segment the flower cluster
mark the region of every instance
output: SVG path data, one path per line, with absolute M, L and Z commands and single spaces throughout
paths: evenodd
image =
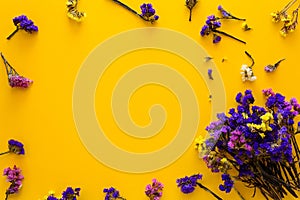
M 44 196 L 44 200 L 77 200 L 77 198 L 79 195 L 79 193 L 81 189 L 79 188 L 74 188 L 74 189 L 71 187 L 67 187 L 65 191 L 62 192 L 62 196 L 59 198 L 55 197 L 55 195 L 54 191 L 49 191 L 48 195 Z
M 152 23 L 159 19 L 159 16 L 155 14 L 156 12 L 152 5 L 153 4 L 148 3 L 144 3 L 139 7 L 141 8 L 141 12 L 140 17 L 141 15 L 143 19 L 147 21 L 150 21 Z
M 232 15 L 228 12 L 220 5 L 219 7 L 218 5 L 218 9 L 221 13 L 222 17 L 216 17 L 215 15 L 211 15 L 207 17 L 206 23 L 202 28 L 200 32 L 201 37 L 210 35 L 212 32 L 213 36 L 213 43 L 218 43 L 220 42 L 222 38 L 221 38 L 220 34 L 231 38 L 236 40 L 242 43 L 246 44 L 246 42 L 235 37 L 225 32 L 218 30 L 221 26 L 221 19 L 232 19 L 245 21 L 245 19 L 238 18 Z
M 22 185 L 22 181 L 24 178 L 24 177 L 21 173 L 21 169 L 15 166 L 12 168 L 9 167 L 4 169 L 3 175 L 6 176 L 7 176 L 7 181 L 11 183 L 9 187 L 6 191 L 6 198 L 7 200 L 9 195 L 14 194 L 18 192 Z
M 109 187 L 111 188 L 107 188 L 103 189 L 103 192 L 106 193 L 105 198 L 105 200 L 115 200 L 119 199 L 122 200 L 126 200 L 125 198 L 121 197 L 119 191 L 113 187 Z
M 164 188 L 163 184 L 156 179 L 153 179 L 152 182 L 152 184 L 148 184 L 145 189 L 145 193 L 147 197 L 148 196 L 150 200 L 160 200 L 162 196 L 163 192 L 163 188 Z
M 86 18 L 86 14 L 87 13 L 83 12 L 78 11 L 77 7 L 78 5 L 78 0 L 67 0 L 66 4 L 67 8 L 67 15 L 69 18 L 74 20 L 78 22 L 82 21 L 84 18 L 85 16 Z
M 200 183 L 199 184 L 198 180 L 202 180 L 202 174 L 197 174 L 190 176 L 186 176 L 182 178 L 177 179 L 176 182 L 178 187 L 180 187 L 182 193 L 187 194 L 192 193 L 195 189 L 198 186 L 208 192 L 212 195 L 217 199 L 219 200 L 223 200 L 219 196 L 206 187 Z
M 221 175 L 223 182 L 224 180 L 224 183 L 219 185 L 219 189 L 222 191 L 226 191 L 224 192 L 228 193 L 230 192 L 232 188 L 234 183 L 230 176 L 231 175 L 226 174 L 222 174 L 222 177 Z
M 24 30 L 29 33 L 37 32 L 38 31 L 38 27 L 36 25 L 35 26 L 33 21 L 27 18 L 27 16 L 23 15 L 21 15 L 14 18 L 13 17 L 13 22 L 16 27 L 16 30 L 10 34 L 7 38 L 8 40 L 12 38 L 16 32 L 17 33 L 20 30 Z
M 192 11 L 195 6 L 196 5 L 198 1 L 196 0 L 186 0 L 185 5 L 189 10 L 190 14 L 189 15 L 189 21 L 191 21 L 192 17 Z
M 114 2 L 131 12 L 135 15 L 146 21 L 153 23 L 159 19 L 159 17 L 160 16 L 156 15 L 156 11 L 153 7 L 152 4 L 148 3 L 144 3 L 140 6 L 141 10 L 141 14 L 140 14 L 136 11 L 131 8 L 125 4 L 118 0 L 111 0 Z
M 282 59 L 280 60 L 273 65 L 269 64 L 270 65 L 265 66 L 264 70 L 267 72 L 271 72 L 275 71 L 281 62 L 285 60 L 286 59 Z
M 242 77 L 242 81 L 244 82 L 247 81 L 251 81 L 251 82 L 256 80 L 257 78 L 254 74 L 252 68 L 253 67 L 255 63 L 253 57 L 246 51 L 245 50 L 245 54 L 250 58 L 252 62 L 250 66 L 246 64 L 243 64 L 241 67 L 241 72 L 240 72 Z
M 300 5 L 294 10 L 293 10 L 291 15 L 288 14 L 288 10 L 298 1 L 296 0 L 292 0 L 280 11 L 272 12 L 271 14 L 273 22 L 283 22 L 283 26 L 280 31 L 280 34 L 284 37 L 286 37 L 288 33 L 295 31 L 296 27 L 298 23 L 298 11 L 300 7 Z
M 8 154 L 9 153 L 13 153 L 19 155 L 23 155 L 25 154 L 24 145 L 20 142 L 16 140 L 10 139 L 8 142 L 8 151 L 7 151 L 0 153 L 0 155 Z
M 28 88 L 33 82 L 33 81 L 25 77 L 19 75 L 17 71 L 10 65 L 2 53 L 1 52 L 1 56 L 3 60 L 4 64 L 5 65 L 8 78 L 8 82 L 11 87 L 13 87 Z
M 223 172 L 222 179 L 225 182 L 218 187 L 221 191 L 229 192 L 233 186 L 233 181 L 231 178 L 244 182 L 249 188 L 258 188 L 265 197 L 277 200 L 282 199 L 288 192 L 297 198 L 295 191 L 300 189 L 299 180 L 299 172 L 295 166 L 299 164 L 300 152 L 295 137 L 299 126 L 295 126 L 295 117 L 299 115 L 300 109 L 300 105 L 294 97 L 290 101 L 286 101 L 285 97 L 279 93 L 274 93 L 270 88 L 262 91 L 266 98 L 266 102 L 264 107 L 253 105 L 255 100 L 250 90 L 246 90 L 244 94 L 238 93 L 236 97 L 237 108 L 231 108 L 228 113 L 230 115 L 218 114 L 218 120 L 210 124 L 206 129 L 208 133 L 208 137 L 204 140 L 199 138 L 196 145 L 201 157 L 209 168 L 214 172 Z M 229 172 L 234 173 L 232 169 L 236 170 L 237 176 L 229 176 Z

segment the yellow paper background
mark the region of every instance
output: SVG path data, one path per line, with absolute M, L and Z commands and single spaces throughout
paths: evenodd
M 263 99 L 260 90 L 271 87 L 276 91 L 281 92 L 288 97 L 300 98 L 297 86 L 300 73 L 298 69 L 298 56 L 300 40 L 299 29 L 284 39 L 279 35 L 280 25 L 272 23 L 270 13 L 283 7 L 288 2 L 260 1 L 249 1 L 239 2 L 231 0 L 221 1 L 200 1 L 194 10 L 192 22 L 188 22 L 188 9 L 184 7 L 185 1 L 151 1 L 160 17 L 157 23 L 152 25 L 143 21 L 109 0 L 79 1 L 79 9 L 87 13 L 86 19 L 80 24 L 67 18 L 65 1 L 43 1 L 33 0 L 29 1 L 12 0 L 2 2 L 0 9 L 0 49 L 9 61 L 19 73 L 34 80 L 32 87 L 26 91 L 8 87 L 4 66 L 1 62 L 2 74 L 0 78 L 0 105 L 1 109 L 0 132 L 0 150 L 7 150 L 7 140 L 13 138 L 21 141 L 25 144 L 26 156 L 9 155 L 1 156 L 0 170 L 15 164 L 22 168 L 25 177 L 23 187 L 18 194 L 9 196 L 10 199 L 21 199 L 32 200 L 41 198 L 51 189 L 59 193 L 69 186 L 82 188 L 80 200 L 104 199 L 103 188 L 113 186 L 120 190 L 121 194 L 128 199 L 148 199 L 144 194 L 144 188 L 154 177 L 165 184 L 163 199 L 189 200 L 202 198 L 213 199 L 211 195 L 200 189 L 189 195 L 182 194 L 176 186 L 176 178 L 203 172 L 204 176 L 202 183 L 225 199 L 238 199 L 237 193 L 225 194 L 218 191 L 218 186 L 221 182 L 219 175 L 210 173 L 202 161 L 198 159 L 192 145 L 179 160 L 165 168 L 151 173 L 135 174 L 120 172 L 106 167 L 90 155 L 79 139 L 73 119 L 72 106 L 72 92 L 77 73 L 84 60 L 95 47 L 108 38 L 123 31 L 150 26 L 166 28 L 180 32 L 199 42 L 214 59 L 225 85 L 227 102 L 227 108 L 235 106 L 234 99 L 236 92 L 248 89 L 252 89 L 258 103 L 263 104 Z M 159 102 L 164 105 L 169 113 L 168 123 L 172 125 L 160 135 L 154 136 L 162 138 L 154 142 L 139 143 L 113 133 L 108 136 L 119 148 L 140 152 L 152 151 L 166 144 L 173 136 L 178 125 L 180 110 L 174 97 L 162 88 L 150 86 L 139 93 L 135 93 L 131 100 L 129 109 L 136 124 L 144 125 L 149 123 L 147 110 L 151 104 Z M 237 16 L 245 17 L 253 30 L 245 33 L 241 28 L 241 21 L 223 21 L 223 30 L 247 41 L 247 46 L 223 36 L 222 42 L 216 45 L 212 44 L 211 37 L 201 39 L 199 32 L 208 15 L 216 13 L 219 4 Z M 158 50 L 143 50 L 119 58 L 124 71 L 137 64 L 152 62 L 164 62 L 175 68 L 180 64 L 186 66 L 187 77 L 193 76 L 190 66 L 179 59 Z M 205 135 L 204 129 L 210 120 L 211 105 L 208 100 L 208 91 L 202 79 L 198 77 L 199 82 L 191 82 L 197 94 L 201 116 L 197 135 Z M 40 32 L 31 35 L 21 31 L 9 41 L 5 39 L 14 29 L 12 18 L 24 13 L 38 25 Z M 246 49 L 257 61 L 253 69 L 258 80 L 252 83 L 242 83 L 239 72 L 242 63 L 250 64 L 249 60 L 244 53 Z M 114 130 L 117 126 L 103 116 L 112 114 L 107 106 L 96 103 L 97 115 L 106 129 Z M 281 58 L 286 58 L 275 73 L 270 74 L 264 73 L 264 65 L 273 64 Z M 237 183 L 237 187 L 248 200 L 251 196 L 253 191 Z M 8 185 L 3 176 L 0 185 L 0 199 L 5 197 L 4 193 Z M 127 4 L 138 11 L 143 1 L 133 1 L 127 0 Z M 111 79 L 117 79 L 118 71 L 116 66 L 121 64 L 117 62 L 110 69 L 117 73 L 111 73 Z M 105 88 L 97 88 L 96 100 L 98 97 Z M 258 191 L 255 199 L 263 199 Z M 226 57 L 225 63 L 220 61 Z M 110 77 L 106 77 L 108 84 Z

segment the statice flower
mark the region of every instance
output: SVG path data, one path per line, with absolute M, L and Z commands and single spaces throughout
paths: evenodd
M 77 200 L 77 197 L 79 197 L 79 193 L 81 189 L 79 188 L 74 188 L 74 189 L 71 187 L 67 187 L 65 191 L 62 192 L 62 198 L 59 200 Z
M 1 56 L 5 65 L 6 69 L 6 71 L 8 78 L 8 82 L 11 87 L 15 87 L 26 88 L 30 87 L 33 82 L 33 81 L 29 79 L 18 74 L 18 73 L 8 62 L 2 53 L 1 52 Z
M 153 7 L 151 3 L 144 3 L 140 6 L 141 12 L 141 14 L 140 14 L 136 11 L 131 8 L 125 4 L 118 0 L 111 0 L 114 2 L 131 12 L 135 15 L 141 18 L 146 21 L 153 23 L 159 19 L 159 17 L 160 16 L 156 15 L 156 11 Z
M 200 183 L 199 184 L 198 180 L 202 180 L 202 174 L 197 174 L 190 176 L 186 176 L 182 178 L 177 179 L 176 182 L 178 187 L 180 187 L 182 193 L 183 192 L 184 194 L 188 194 L 193 192 L 197 186 L 198 186 L 211 194 L 216 198 L 219 200 L 222 200 L 222 198 L 221 198 L 213 192 L 206 187 Z
M 126 200 L 125 198 L 121 197 L 119 192 L 116 188 L 112 187 L 108 188 L 103 189 L 103 192 L 106 193 L 105 198 L 105 200 L 118 200 L 118 199 L 122 200 Z
M 186 0 L 186 4 L 185 5 L 189 10 L 190 12 L 189 17 L 189 21 L 191 21 L 192 17 L 192 11 L 195 6 L 196 5 L 198 1 L 196 0 Z
M 298 1 L 296 0 L 292 0 L 280 11 L 272 12 L 271 14 L 273 22 L 283 22 L 283 26 L 280 31 L 280 34 L 284 37 L 286 37 L 288 33 L 295 31 L 296 27 L 298 23 L 298 11 L 300 7 L 300 5 L 294 10 L 293 10 L 291 15 L 288 14 L 288 10 Z
M 251 82 L 256 80 L 257 78 L 254 74 L 252 68 L 253 67 L 255 63 L 253 57 L 246 51 L 245 50 L 245 54 L 250 58 L 252 62 L 250 66 L 246 64 L 243 64 L 241 67 L 241 72 L 240 72 L 242 77 L 242 81 L 244 82 L 247 81 L 251 81 Z
M 78 0 L 67 0 L 66 4 L 67 8 L 67 15 L 69 18 L 74 20 L 78 22 L 82 21 L 86 16 L 86 13 L 84 12 L 78 11 L 77 7 L 78 5 Z
M 48 192 L 48 195 L 45 195 L 43 199 L 46 200 L 61 200 L 59 198 L 55 197 L 55 192 L 51 190 L 51 191 Z
M 220 12 L 222 16 L 222 18 L 229 19 L 231 19 L 244 21 L 247 19 L 244 19 L 236 17 L 227 11 L 220 5 L 219 4 L 218 9 Z
M 272 72 L 276 70 L 281 62 L 285 60 L 286 59 L 282 59 L 280 60 L 273 65 L 268 64 L 270 65 L 268 65 L 264 68 L 266 72 Z
M 202 28 L 200 32 L 200 34 L 202 37 L 210 35 L 212 32 L 213 36 L 213 43 L 219 43 L 221 40 L 221 36 L 219 35 L 223 35 L 229 37 L 238 41 L 245 44 L 247 43 L 225 32 L 219 30 L 219 29 L 221 26 L 222 25 L 220 20 L 221 18 L 214 16 L 216 15 L 211 15 L 209 16 L 208 16 L 204 26 Z
M 208 69 L 208 76 L 210 80 L 213 80 L 212 71 L 212 69 Z
M 224 192 L 229 193 L 233 187 L 234 183 L 231 178 L 229 174 L 222 174 L 222 179 L 224 182 L 224 183 L 219 185 L 219 189 L 222 191 L 226 191 Z
M 24 145 L 20 142 L 16 140 L 10 139 L 8 142 L 8 151 L 0 153 L 0 155 L 8 154 L 9 153 L 13 153 L 19 155 L 23 155 L 25 154 Z
M 150 200 L 160 200 L 162 196 L 163 192 L 164 185 L 156 179 L 153 179 L 152 182 L 152 184 L 148 184 L 145 189 L 145 193 L 147 197 L 148 196 Z
M 7 176 L 7 181 L 11 183 L 9 187 L 6 191 L 6 196 L 5 200 L 7 200 L 9 196 L 9 195 L 17 193 L 20 189 L 22 185 L 22 181 L 24 178 L 24 177 L 21 173 L 21 169 L 17 167 L 14 164 L 14 167 L 12 168 L 9 167 L 4 169 L 3 175 L 6 176 Z
M 296 198 L 298 198 L 296 191 L 300 190 L 299 179 L 299 169 L 300 151 L 295 137 L 300 131 L 300 122 L 296 123 L 300 109 L 300 105 L 295 98 L 288 100 L 281 93 L 276 93 L 271 89 L 264 89 L 263 94 L 266 98 L 265 106 L 260 106 L 254 105 L 255 101 L 251 90 L 247 90 L 243 93 L 239 92 L 235 98 L 237 104 L 236 108 L 230 108 L 227 115 L 219 114 L 218 119 L 207 126 L 206 130 L 208 133 L 206 139 L 197 140 L 196 150 L 206 152 L 199 157 L 204 161 L 208 168 L 214 173 L 221 172 L 223 183 L 219 185 L 219 189 L 228 193 L 233 187 L 233 181 L 241 181 L 251 188 L 259 188 L 263 196 L 267 199 L 281 200 L 289 193 Z M 233 169 L 236 172 L 237 176 L 228 176 Z M 217 138 L 213 133 L 217 133 Z M 241 194 L 238 192 L 241 198 Z
M 29 33 L 37 32 L 38 31 L 38 27 L 36 25 L 35 26 L 33 21 L 27 18 L 27 16 L 23 15 L 21 15 L 14 18 L 13 17 L 13 22 L 16 27 L 16 30 L 10 34 L 7 38 L 8 40 L 12 38 L 19 30 L 23 30 Z

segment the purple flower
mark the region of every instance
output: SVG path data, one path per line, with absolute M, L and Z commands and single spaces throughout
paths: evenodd
M 13 17 L 13 22 L 16 27 L 16 30 L 10 34 L 7 38 L 8 40 L 12 38 L 11 37 L 20 30 L 24 30 L 29 33 L 37 32 L 38 31 L 38 27 L 36 25 L 35 26 L 33 21 L 28 19 L 27 16 L 23 15 L 21 15 L 14 18 Z
M 212 69 L 208 69 L 208 75 L 209 79 L 213 80 L 212 71 Z
M 81 189 L 80 188 L 76 188 L 74 189 L 71 187 L 67 187 L 65 191 L 62 192 L 62 196 L 61 200 L 77 200 L 77 196 L 79 196 L 79 193 Z
M 105 200 L 111 200 L 120 199 L 125 200 L 125 198 L 121 197 L 119 191 L 113 187 L 109 187 L 111 188 L 106 188 L 102 191 L 105 193 L 106 193 Z
M 29 79 L 19 75 L 17 71 L 10 65 L 2 53 L 0 53 L 6 68 L 6 71 L 8 78 L 9 85 L 12 87 L 16 87 L 27 88 L 33 83 L 33 81 Z
M 139 7 L 141 8 L 141 12 L 140 16 L 146 20 L 146 21 L 150 21 L 152 23 L 160 18 L 159 17 L 159 16 L 155 14 L 156 12 L 152 5 L 153 4 L 148 3 L 144 3 Z
M 221 13 L 222 17 L 226 19 L 233 19 L 238 20 L 245 21 L 245 19 L 238 18 L 234 16 L 228 12 L 220 5 L 219 4 L 218 9 Z
M 219 43 L 221 40 L 221 36 L 214 34 L 213 39 L 213 43 Z
M 12 139 L 8 141 L 8 145 L 9 151 L 16 154 L 23 155 L 25 154 L 24 145 L 20 142 Z
M 234 184 L 235 183 L 231 180 L 230 175 L 226 174 L 222 174 L 222 179 L 224 182 L 224 183 L 219 185 L 219 189 L 222 191 L 226 191 L 224 192 L 229 193 L 231 190 Z
M 145 189 L 145 193 L 149 198 L 151 200 L 160 200 L 160 199 L 162 196 L 162 192 L 164 187 L 162 183 L 158 181 L 156 180 L 158 179 L 153 179 L 152 182 L 152 184 L 148 184 Z
M 9 75 L 9 84 L 11 87 L 15 87 L 28 88 L 33 82 L 33 81 L 25 77 L 17 75 Z
M 285 60 L 286 59 L 282 59 L 280 60 L 276 63 L 274 65 L 270 65 L 270 64 L 265 67 L 264 70 L 267 72 L 272 72 L 276 70 L 281 62 Z
M 197 186 L 197 180 L 201 180 L 202 178 L 202 174 L 198 174 L 194 175 L 190 176 L 191 177 L 186 176 L 183 178 L 181 178 L 177 179 L 177 186 L 180 187 L 182 192 L 186 194 L 191 193 L 194 191 Z
M 4 169 L 3 175 L 6 176 L 7 176 L 7 181 L 11 183 L 9 187 L 6 191 L 6 200 L 10 194 L 14 194 L 18 192 L 22 185 L 22 181 L 24 178 L 24 177 L 21 173 L 21 169 L 17 167 L 15 164 L 13 168 L 11 168 L 9 167 Z

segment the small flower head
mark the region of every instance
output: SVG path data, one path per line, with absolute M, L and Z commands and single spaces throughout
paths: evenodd
M 251 81 L 252 82 L 256 80 L 257 79 L 252 70 L 252 68 L 245 64 L 244 63 L 241 67 L 241 72 L 242 80 L 243 82 L 247 81 Z
M 245 19 L 242 19 L 234 16 L 227 11 L 220 5 L 219 4 L 218 9 L 220 12 L 222 16 L 222 18 L 228 19 L 232 19 L 245 21 Z
M 218 34 L 214 34 L 213 37 L 213 43 L 219 43 L 221 40 L 222 39 L 221 36 L 217 35 Z
M 191 21 L 192 13 L 192 9 L 194 8 L 198 1 L 196 0 L 186 0 L 186 7 L 190 10 L 190 14 L 189 21 Z
M 224 183 L 219 185 L 219 189 L 222 191 L 226 191 L 224 192 L 229 193 L 231 190 L 234 184 L 234 183 L 231 178 L 230 175 L 226 174 L 222 174 L 222 179 L 224 182 Z
M 212 71 L 212 69 L 208 69 L 208 76 L 210 80 L 213 80 Z
M 33 82 L 33 81 L 25 77 L 17 75 L 9 75 L 8 81 L 9 79 L 9 84 L 12 88 L 13 87 L 28 88 Z
M 62 196 L 61 200 L 77 200 L 77 198 L 79 195 L 80 190 L 81 190 L 80 188 L 76 188 L 74 189 L 71 187 L 67 187 L 65 191 L 62 192 Z
M 276 70 L 280 63 L 284 60 L 286 59 L 282 59 L 273 65 L 270 64 L 265 67 L 264 70 L 267 72 L 272 72 Z
M 47 193 L 49 194 L 44 196 L 44 200 L 60 200 L 58 198 L 54 196 L 55 194 L 55 192 L 54 191 L 50 191 Z
M 21 169 L 15 166 L 12 168 L 9 167 L 4 169 L 3 175 L 6 176 L 7 176 L 7 181 L 11 183 L 11 184 L 7 190 L 6 191 L 6 195 L 14 194 L 18 192 L 22 185 L 22 181 L 24 178 L 24 177 L 21 173 Z
M 105 200 L 113 200 L 122 199 L 126 200 L 122 197 L 121 198 L 119 191 L 113 187 L 109 187 L 111 188 L 107 188 L 103 189 L 103 192 L 106 193 Z
M 78 3 L 78 0 L 67 0 L 66 4 L 67 8 L 67 15 L 69 18 L 78 22 L 82 21 L 86 16 L 86 14 L 87 13 L 78 11 L 77 7 Z
M 8 141 L 8 145 L 9 151 L 16 154 L 23 155 L 25 154 L 24 145 L 20 142 L 12 139 Z
M 177 179 L 177 186 L 180 187 L 181 191 L 182 192 L 186 194 L 191 193 L 194 191 L 197 186 L 197 181 L 202 179 L 202 174 L 198 174 L 194 175 L 190 176 L 191 177 L 186 176 L 183 178 L 181 178 Z
M 144 20 L 149 21 L 152 23 L 158 20 L 159 18 L 159 16 L 155 14 L 156 12 L 157 11 L 153 8 L 152 4 L 148 3 L 144 3 L 140 6 L 141 10 L 141 14 L 140 15 Z
M 252 29 L 253 28 L 249 27 L 249 25 L 245 22 L 242 23 L 242 28 L 244 31 L 248 31 Z
M 156 179 L 153 179 L 152 182 L 152 184 L 148 184 L 145 189 L 145 193 L 147 197 L 148 196 L 150 200 L 160 200 L 160 199 L 162 196 L 163 192 L 163 188 L 164 188 L 163 184 Z

